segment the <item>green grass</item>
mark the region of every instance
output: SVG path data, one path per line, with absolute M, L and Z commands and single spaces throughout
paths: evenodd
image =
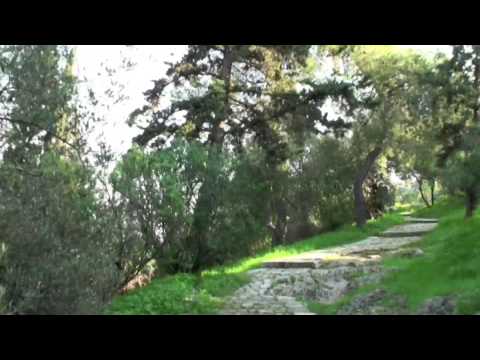
M 472 219 L 465 220 L 463 202 L 457 199 L 443 200 L 433 207 L 421 209 L 415 212 L 413 216 L 439 218 L 439 226 L 432 232 L 426 236 L 418 246 L 426 253 L 423 257 L 411 258 L 390 258 L 384 260 L 384 266 L 391 268 L 395 268 L 400 271 L 393 272 L 378 285 L 371 285 L 363 288 L 345 298 L 340 302 L 330 305 L 309 304 L 312 311 L 321 314 L 335 314 L 339 308 L 360 293 L 364 293 L 379 287 L 386 289 L 388 293 L 406 296 L 408 309 L 414 313 L 427 299 L 438 296 L 455 296 L 457 303 L 457 314 L 471 314 L 480 312 L 480 215 L 479 211 Z
M 386 266 L 395 267 L 401 270 L 388 277 L 383 284 L 387 291 L 407 296 L 409 308 L 414 310 L 427 299 L 436 296 L 444 296 L 451 295 L 455 296 L 458 302 L 458 314 L 470 314 L 480 311 L 480 216 L 479 212 L 472 218 L 465 221 L 463 203 L 459 200 L 446 200 L 430 209 L 423 209 L 416 212 L 416 216 L 439 218 L 440 222 L 436 230 L 426 236 L 420 246 L 426 252 L 424 257 L 409 259 L 390 259 L 385 261 Z
M 278 247 L 274 249 L 240 261 L 208 270 L 199 275 L 185 274 L 179 274 L 155 280 L 146 287 L 136 290 L 126 295 L 117 297 L 106 311 L 106 314 L 211 314 L 215 313 L 221 308 L 224 298 L 249 281 L 246 271 L 260 266 L 263 261 L 294 255 L 307 251 L 345 244 L 361 240 L 369 236 L 377 234 L 396 224 L 403 223 L 403 218 L 396 212 L 386 215 L 382 218 L 368 223 L 362 230 L 356 228 L 352 225 L 346 225 L 336 231 L 322 234 L 287 246 Z

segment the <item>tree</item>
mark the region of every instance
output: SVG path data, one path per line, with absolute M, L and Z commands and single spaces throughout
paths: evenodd
M 88 124 L 76 102 L 76 79 L 72 71 L 73 54 L 67 46 L 9 46 L 1 48 L 2 79 L 4 87 L 1 110 L 3 145 L 3 157 L 0 167 L 0 189 L 4 202 L 0 208 L 3 252 L 1 260 L 5 265 L 0 274 L 2 284 L 6 285 L 6 297 L 9 310 L 24 313 L 61 314 L 98 312 L 111 298 L 117 289 L 121 276 L 115 267 L 114 250 L 117 245 L 108 234 L 108 223 L 98 201 L 94 173 L 86 158 L 86 140 L 82 131 Z
M 364 191 L 364 184 L 379 157 L 391 146 L 399 128 L 405 119 L 405 97 L 403 96 L 409 73 L 414 72 L 418 65 L 422 61 L 420 56 L 410 52 L 406 52 L 386 46 L 360 46 L 354 48 L 347 59 L 349 67 L 346 76 L 353 76 L 356 80 L 357 96 L 360 104 L 355 112 L 351 138 L 352 154 L 352 161 L 356 169 L 353 184 L 354 206 L 355 219 L 357 226 L 363 227 L 371 216 L 367 206 Z
M 1 187 L 0 191 L 4 200 L 0 209 L 0 225 L 5 251 L 1 259 L 5 267 L 0 274 L 0 282 L 6 287 L 5 300 L 9 311 L 25 314 L 90 314 L 99 312 L 112 297 L 117 289 L 120 274 L 114 265 L 114 254 L 111 250 L 113 245 L 106 236 L 109 223 L 104 223 L 95 198 L 95 184 L 90 172 L 79 162 L 62 158 L 59 154 L 50 150 L 39 157 L 23 163 L 24 171 L 14 172 L 4 166 L 0 170 Z
M 72 100 L 75 94 L 75 79 L 72 72 L 73 58 L 73 53 L 70 48 L 61 46 L 22 46 L 5 46 L 1 48 L 0 61 L 4 81 L 4 85 L 1 95 L 3 99 L 0 112 L 0 120 L 3 124 L 4 132 L 3 136 L 6 147 L 4 154 L 4 159 L 20 164 L 27 158 L 46 151 L 52 147 L 77 152 L 79 147 L 77 132 L 77 124 L 73 115 L 74 111 Z
M 242 118 L 242 112 L 237 110 L 243 107 L 242 102 L 261 93 L 259 67 L 261 66 L 262 48 L 252 46 L 208 45 L 206 46 L 190 46 L 187 53 L 179 63 L 172 65 L 167 74 L 170 78 L 156 80 L 154 88 L 145 93 L 151 105 L 132 113 L 131 121 L 135 121 L 138 115 L 151 112 L 153 120 L 134 141 L 141 145 L 146 145 L 150 140 L 159 137 L 160 145 L 181 128 L 188 138 L 194 139 L 202 136 L 210 146 L 207 167 L 214 163 L 213 159 L 224 146 L 227 127 L 235 134 L 244 132 L 237 122 Z M 198 270 L 202 266 L 207 251 L 205 247 L 209 221 L 215 207 L 215 193 L 217 182 L 212 168 L 202 183 L 198 195 L 190 238 L 188 242 L 196 254 L 192 270 Z M 158 105 L 162 94 L 166 87 L 172 83 L 177 87 L 186 88 L 186 97 L 174 102 L 167 108 L 161 111 L 150 111 Z M 184 111 L 186 120 L 183 125 L 170 121 L 173 114 Z M 249 76 L 243 76 L 245 72 L 250 72 Z M 190 91 L 193 87 L 195 94 Z
M 272 214 L 272 241 L 275 246 L 284 241 L 286 218 L 285 205 L 282 200 L 282 190 L 280 184 L 283 177 L 281 167 L 288 157 L 286 143 L 281 134 L 285 127 L 287 116 L 303 113 L 305 121 L 313 124 L 318 121 L 326 125 L 331 125 L 326 116 L 317 109 L 327 97 L 348 95 L 348 86 L 336 83 L 318 84 L 311 81 L 304 82 L 309 87 L 298 92 L 296 87 L 299 70 L 305 63 L 309 46 L 263 46 L 249 45 L 237 46 L 229 45 L 213 46 L 190 46 L 188 52 L 180 62 L 171 66 L 167 78 L 156 81 L 154 88 L 145 93 L 150 104 L 134 112 L 130 120 L 132 124 L 139 121 L 141 116 L 150 114 L 152 120 L 134 141 L 143 146 L 156 139 L 153 145 L 163 147 L 175 132 L 181 133 L 188 139 L 198 139 L 207 145 L 212 158 L 220 149 L 241 152 L 248 143 L 258 143 L 266 155 L 266 164 L 270 176 L 268 180 L 272 196 L 271 202 Z M 206 250 L 204 246 L 211 216 L 216 206 L 215 202 L 217 187 L 216 178 L 206 177 L 199 189 L 190 240 L 197 253 L 194 269 L 200 269 Z M 161 95 L 171 83 L 178 90 L 177 99 L 164 110 L 154 110 L 159 105 Z M 184 112 L 184 120 L 173 121 L 174 115 Z M 345 124 L 340 120 L 333 123 L 340 127 Z M 213 163 L 209 157 L 206 164 Z M 213 170 L 207 174 L 216 174 Z
M 436 163 L 439 145 L 435 128 L 439 111 L 438 104 L 439 93 L 435 69 L 440 59 L 429 61 L 425 60 L 417 64 L 415 70 L 408 74 L 405 90 L 402 95 L 405 99 L 406 105 L 404 113 L 405 117 L 397 134 L 388 156 L 396 172 L 405 180 L 413 178 L 416 183 L 422 200 L 428 208 L 435 204 L 435 190 L 438 184 L 439 170 Z M 429 195 L 425 192 L 425 185 L 428 185 Z
M 480 179 L 473 163 L 477 160 L 478 136 L 480 109 L 480 47 L 476 45 L 454 45 L 452 58 L 442 62 L 438 67 L 438 79 L 443 84 L 438 106 L 442 108 L 438 118 L 438 126 L 440 130 L 437 135 L 441 145 L 441 149 L 439 153 L 439 165 L 443 169 L 444 181 L 465 194 L 466 202 L 466 218 L 472 217 L 478 205 Z M 456 175 L 454 171 L 462 171 Z

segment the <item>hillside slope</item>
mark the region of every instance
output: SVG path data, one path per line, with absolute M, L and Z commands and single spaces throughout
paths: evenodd
M 128 294 L 117 297 L 106 311 L 106 314 L 217 314 L 222 308 L 226 297 L 250 281 L 246 272 L 260 266 L 262 262 L 309 251 L 347 244 L 362 240 L 369 236 L 378 234 L 394 225 L 403 223 L 403 217 L 396 213 L 390 213 L 379 219 L 370 222 L 361 230 L 356 228 L 352 225 L 347 225 L 335 231 L 323 234 L 286 246 L 281 246 L 261 254 L 241 260 L 234 264 L 217 267 L 199 274 L 179 274 L 157 279 L 145 287 L 135 290 Z
M 336 304 L 329 306 L 322 306 L 318 304 L 309 304 L 312 310 L 321 314 L 371 314 L 374 307 L 384 313 L 395 314 L 475 314 L 480 312 L 480 213 L 465 221 L 463 203 L 459 200 L 445 200 L 431 208 L 418 210 L 414 215 L 420 217 L 439 218 L 439 226 L 422 240 L 417 246 L 423 250 L 423 256 L 406 258 L 396 257 L 384 260 L 383 265 L 392 271 L 380 284 L 365 286 Z

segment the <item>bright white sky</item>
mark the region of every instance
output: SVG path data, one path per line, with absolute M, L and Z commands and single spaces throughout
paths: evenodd
M 126 123 L 128 116 L 131 112 L 145 103 L 143 93 L 154 85 L 152 81 L 163 77 L 168 67 L 164 62 L 173 62 L 180 58 L 186 49 L 187 45 L 174 45 L 138 46 L 128 47 L 117 45 L 81 45 L 76 47 L 77 75 L 81 79 L 86 78 L 86 85 L 92 88 L 97 95 L 100 103 L 106 105 L 97 110 L 105 117 L 107 122 L 102 130 L 105 135 L 105 139 L 115 152 L 123 153 L 130 147 L 132 138 L 140 132 L 135 127 L 129 127 Z M 116 93 L 120 93 L 127 98 L 114 104 L 114 100 L 102 95 L 111 88 Z M 129 71 L 124 67 L 122 61 L 126 58 L 132 60 L 134 65 Z M 118 71 L 110 77 L 104 69 L 105 65 Z
M 131 146 L 131 140 L 139 131 L 135 128 L 126 126 L 126 119 L 131 112 L 145 103 L 143 92 L 152 87 L 152 81 L 163 77 L 167 68 L 164 61 L 173 62 L 179 59 L 187 49 L 187 45 L 144 45 L 128 47 L 117 45 L 81 45 L 76 47 L 77 65 L 77 75 L 81 78 L 86 78 L 87 85 L 92 87 L 96 94 L 104 94 L 107 90 L 112 89 L 116 92 L 120 91 L 127 98 L 115 104 L 107 98 L 99 97 L 100 103 L 106 105 L 100 110 L 107 121 L 106 126 L 102 129 L 105 139 L 115 152 L 123 153 Z M 398 45 L 402 47 L 417 49 L 426 55 L 431 55 L 438 51 L 449 52 L 448 45 Z M 122 61 L 125 57 L 132 60 L 136 64 L 128 71 L 122 66 Z M 118 69 L 117 73 L 111 76 L 105 73 L 102 65 L 107 65 L 111 68 Z

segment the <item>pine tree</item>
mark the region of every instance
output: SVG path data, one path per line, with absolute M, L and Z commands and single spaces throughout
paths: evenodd
M 328 97 L 343 97 L 351 99 L 351 90 L 348 85 L 334 82 L 322 83 L 300 78 L 309 54 L 309 46 L 216 45 L 200 46 L 191 46 L 180 62 L 171 65 L 166 78 L 154 82 L 154 87 L 145 93 L 149 105 L 135 111 L 130 118 L 130 124 L 140 123 L 142 118 L 152 118 L 141 134 L 133 140 L 143 146 L 163 147 L 174 134 L 181 134 L 188 139 L 196 139 L 204 142 L 212 153 L 223 150 L 242 152 L 247 143 L 254 141 L 262 148 L 266 156 L 266 165 L 272 197 L 272 219 L 271 223 L 273 244 L 283 243 L 285 236 L 286 214 L 281 185 L 282 167 L 288 157 L 287 143 L 282 133 L 294 117 L 294 123 L 301 128 L 313 128 L 314 123 L 320 123 L 330 128 L 342 129 L 348 126 L 340 118 L 332 122 L 318 109 Z M 209 221 L 215 206 L 216 180 L 205 178 L 199 191 L 190 243 L 197 248 L 196 270 L 201 264 Z M 167 108 L 160 108 L 162 95 L 171 84 L 176 91 L 175 98 Z M 185 122 L 173 121 L 175 115 L 184 112 Z M 306 85 L 299 92 L 297 85 Z
M 52 148 L 65 151 L 75 149 L 75 123 L 71 121 L 74 110 L 72 106 L 72 99 L 75 93 L 75 79 L 72 72 L 73 56 L 71 49 L 62 46 L 32 45 L 3 46 L 1 56 L 2 70 L 5 83 L 3 98 L 1 119 L 4 124 L 5 140 L 6 147 L 4 158 L 20 164 Z

